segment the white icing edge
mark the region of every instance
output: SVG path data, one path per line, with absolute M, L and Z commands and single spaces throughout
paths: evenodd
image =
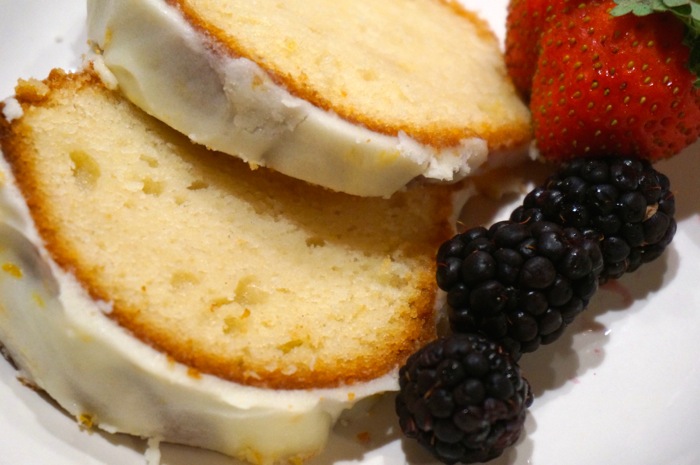
M 23 116 L 23 111 L 21 106 L 16 99 L 11 97 L 4 100 L 3 115 L 6 120 L 10 122 Z
M 419 143 L 402 133 L 395 137 L 378 133 L 348 122 L 291 94 L 273 82 L 259 66 L 246 58 L 234 58 L 216 50 L 217 46 L 192 28 L 176 8 L 170 6 L 163 0 L 88 0 L 88 39 L 101 50 L 105 63 L 128 98 L 143 109 L 201 144 L 239 157 L 252 164 L 268 166 L 285 174 L 335 190 L 363 196 L 389 196 L 417 177 L 448 181 L 463 178 L 486 161 L 488 153 L 487 141 L 479 138 L 466 138 L 457 146 L 439 150 Z
M 44 390 L 72 415 L 89 419 L 109 433 L 122 432 L 150 439 L 191 445 L 217 451 L 258 463 L 268 463 L 285 457 L 313 455 L 324 447 L 331 428 L 341 413 L 362 399 L 397 388 L 396 372 L 366 383 L 332 389 L 283 391 L 248 387 L 207 375 L 192 376 L 185 367 L 136 339 L 109 318 L 110 303 L 93 301 L 72 275 L 61 270 L 48 254 L 30 217 L 27 205 L 15 185 L 8 164 L 0 156 L 0 266 L 0 340 L 22 371 L 21 375 Z M 21 277 L 17 277 L 3 267 L 14 263 L 21 271 Z

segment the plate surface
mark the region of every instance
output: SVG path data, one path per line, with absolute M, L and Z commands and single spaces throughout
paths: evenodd
M 679 230 L 673 244 L 661 259 L 601 289 L 584 312 L 559 341 L 523 358 L 522 367 L 536 394 L 522 439 L 492 465 L 698 465 L 700 458 L 696 437 L 700 429 L 700 402 L 696 400 L 700 378 L 700 340 L 695 329 L 700 325 L 700 290 L 697 272 L 700 255 L 700 195 L 700 144 L 696 144 L 675 158 L 658 164 L 658 169 L 669 176 L 677 196 Z M 130 437 L 85 431 L 46 398 L 18 383 L 14 369 L 0 358 L 0 464 L 99 465 L 146 464 L 148 447 L 143 441 Z M 0 100 L 10 95 L 17 78 L 44 78 L 52 67 L 76 68 L 85 50 L 84 2 L 80 0 L 0 0 Z M 369 412 L 339 423 L 326 452 L 309 465 L 348 464 L 379 465 L 432 464 L 430 457 L 411 442 L 402 440 L 395 423 L 390 395 Z M 184 447 L 161 445 L 161 465 L 231 465 L 237 462 L 220 455 Z M 506 0 L 464 0 L 469 7 L 480 12 L 491 23 L 496 34 L 503 36 Z M 464 216 L 475 224 L 493 221 L 507 214 L 502 204 L 470 201 Z

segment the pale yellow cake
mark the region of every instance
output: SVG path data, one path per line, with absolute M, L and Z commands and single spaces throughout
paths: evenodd
M 1 108 L 0 141 L 6 162 L 0 199 L 0 339 L 28 378 L 75 415 L 107 429 L 211 448 L 258 462 L 313 455 L 321 446 L 339 412 L 366 396 L 396 388 L 394 373 L 407 356 L 435 335 L 436 292 L 434 254 L 439 244 L 453 233 L 452 217 L 458 185 L 419 185 L 386 199 L 338 194 L 263 168 L 253 170 L 236 158 L 206 150 L 139 110 L 115 91 L 108 89 L 91 67 L 74 75 L 55 70 L 46 81 L 20 81 L 16 97 Z M 106 402 L 99 394 L 108 391 L 122 400 Z
M 289 175 L 335 190 L 366 196 L 388 196 L 415 179 L 452 181 L 471 174 L 495 154 L 523 146 L 530 138 L 530 116 L 507 75 L 498 40 L 484 21 L 452 0 L 390 0 L 357 2 L 352 0 L 235 1 L 207 0 L 88 0 L 88 35 L 128 99 L 199 143 Z

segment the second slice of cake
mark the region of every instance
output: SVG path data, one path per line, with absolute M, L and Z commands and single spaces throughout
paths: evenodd
M 181 0 L 88 0 L 88 35 L 127 97 L 138 106 L 199 143 L 258 165 L 267 166 L 287 175 L 335 190 L 361 196 L 389 196 L 416 179 L 451 181 L 472 174 L 488 160 L 497 162 L 493 154 L 521 149 L 530 138 L 530 115 L 507 75 L 499 42 L 485 21 L 453 0 L 387 0 L 377 1 L 329 0 L 259 1 Z
M 118 93 L 108 89 L 91 69 L 75 74 L 54 71 L 46 81 L 20 82 L 16 98 L 4 105 L 0 136 L 5 160 L 1 206 L 0 339 L 28 382 L 45 391 L 82 422 L 117 431 L 210 448 L 260 463 L 315 454 L 324 444 L 328 430 L 341 411 L 366 396 L 396 388 L 394 372 L 410 353 L 435 336 L 435 250 L 451 233 L 456 186 L 425 186 L 396 194 L 389 199 L 365 198 L 331 192 L 262 168 L 252 171 L 240 160 L 193 145 L 186 138 L 136 108 Z

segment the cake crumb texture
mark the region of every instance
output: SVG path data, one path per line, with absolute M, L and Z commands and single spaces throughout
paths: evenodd
M 240 160 L 190 144 L 184 137 L 142 112 L 102 84 L 90 69 L 75 75 L 55 70 L 45 82 L 20 83 L 17 98 L 24 110 L 21 119 L 0 123 L 0 142 L 46 246 L 61 267 L 73 273 L 94 299 L 110 303 L 109 316 L 137 337 L 192 369 L 193 376 L 208 374 L 249 385 L 282 389 L 330 387 L 377 378 L 395 368 L 416 348 L 434 337 L 434 251 L 453 231 L 449 222 L 455 186 L 428 185 L 412 188 L 386 199 L 357 197 L 328 191 L 262 168 L 252 171 Z
M 380 2 L 358 2 L 350 0 L 235 1 L 201 0 L 166 0 L 181 11 L 190 23 L 225 46 L 227 53 L 251 59 L 293 94 L 343 118 L 383 134 L 396 135 L 401 132 L 424 144 L 436 147 L 456 147 L 465 138 L 477 137 L 487 140 L 491 149 L 516 146 L 529 139 L 529 113 L 520 100 L 507 74 L 498 41 L 486 22 L 454 0 L 387 0 Z

